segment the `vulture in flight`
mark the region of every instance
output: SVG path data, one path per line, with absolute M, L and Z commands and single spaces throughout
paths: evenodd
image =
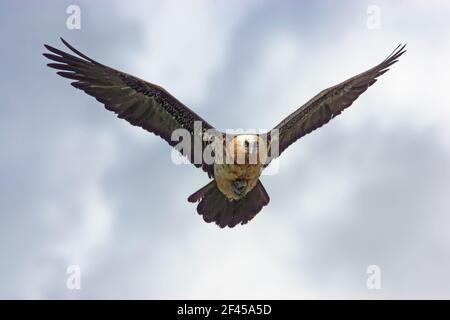
M 49 51 L 43 55 L 53 61 L 47 65 L 57 70 L 60 76 L 73 80 L 72 85 L 97 99 L 108 109 L 127 121 L 159 136 L 180 152 L 197 167 L 205 171 L 212 180 L 206 185 L 188 197 L 188 202 L 198 202 L 197 210 L 206 222 L 214 222 L 222 228 L 227 226 L 231 228 L 239 224 L 245 224 L 257 215 L 263 207 L 269 203 L 269 196 L 259 179 L 262 171 L 272 159 L 278 156 L 289 146 L 300 138 L 327 123 L 349 106 L 381 76 L 405 51 L 405 45 L 400 45 L 383 61 L 374 67 L 343 82 L 322 91 L 279 123 L 273 130 L 266 134 L 227 134 L 219 131 L 161 87 L 97 62 L 77 50 L 61 38 L 64 45 L 74 53 L 72 55 L 48 45 L 44 47 Z M 172 134 L 177 130 L 183 130 L 186 134 L 183 138 L 186 142 L 182 148 Z

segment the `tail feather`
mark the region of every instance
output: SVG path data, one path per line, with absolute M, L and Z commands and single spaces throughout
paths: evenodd
M 212 181 L 197 191 L 193 194 L 188 197 L 188 201 L 194 203 L 202 199 L 208 191 L 216 187 L 216 183 L 213 179 Z
M 265 189 L 260 181 L 258 181 L 256 186 L 242 199 L 235 201 L 229 201 L 218 189 L 215 181 L 214 180 L 196 192 L 188 198 L 188 201 L 193 202 L 201 201 L 200 202 L 197 207 L 198 213 L 203 216 L 204 221 L 209 223 L 214 222 L 222 228 L 227 226 L 231 228 L 239 224 L 245 224 L 256 216 L 263 207 L 269 203 L 270 199 Z

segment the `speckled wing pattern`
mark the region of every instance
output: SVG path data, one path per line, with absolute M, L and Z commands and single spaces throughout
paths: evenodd
M 338 115 L 345 109 L 349 107 L 360 95 L 376 82 L 378 77 L 385 73 L 391 65 L 398 61 L 397 59 L 405 52 L 405 45 L 399 45 L 385 60 L 376 66 L 339 84 L 322 91 L 293 113 L 276 126 L 275 129 L 278 129 L 279 155 L 289 146 L 300 138 L 327 123 L 333 118 Z
M 138 126 L 161 137 L 173 147 L 177 145 L 180 141 L 172 141 L 171 137 L 173 130 L 184 128 L 190 132 L 192 146 L 191 150 L 185 150 L 187 158 L 193 163 L 194 127 L 194 121 L 201 121 L 203 132 L 213 127 L 161 87 L 99 63 L 78 51 L 61 38 L 62 41 L 77 57 L 48 45 L 44 45 L 51 53 L 43 53 L 46 58 L 55 61 L 47 65 L 60 71 L 56 72 L 61 76 L 75 81 L 71 83 L 74 87 L 82 90 L 104 104 L 105 108 L 113 112 L 133 125 Z M 201 168 L 210 176 L 213 176 L 213 165 L 204 163 L 201 158 L 201 162 L 194 165 Z M 207 143 L 202 140 L 202 147 L 205 148 Z

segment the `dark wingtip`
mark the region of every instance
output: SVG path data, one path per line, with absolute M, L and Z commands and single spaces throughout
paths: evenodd
M 51 57 L 53 57 L 53 55 L 49 53 L 42 53 L 42 55 L 48 59 L 53 60 L 55 60 Z
M 60 40 L 65 46 L 70 47 L 70 45 L 64 38 L 60 37 Z
M 384 62 L 391 61 L 395 60 L 405 53 L 406 51 L 405 46 L 406 48 L 406 43 L 404 44 L 400 43 L 388 56 L 384 61 Z
M 76 49 L 71 45 L 64 39 L 61 36 L 60 39 L 65 46 L 80 57 L 81 57 L 95 64 L 100 64 L 91 58 L 82 53 Z
M 394 58 L 396 59 L 402 55 L 402 54 L 406 52 L 406 47 L 407 43 L 403 44 L 399 44 L 399 45 L 392 55 L 392 57 L 396 57 Z

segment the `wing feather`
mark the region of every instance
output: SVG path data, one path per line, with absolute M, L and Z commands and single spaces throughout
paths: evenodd
M 385 60 L 376 66 L 339 84 L 322 91 L 293 113 L 286 118 L 274 128 L 278 130 L 279 151 L 278 155 L 282 153 L 286 148 L 300 138 L 327 123 L 333 118 L 338 115 L 345 109 L 349 107 L 358 97 L 377 81 L 377 78 L 389 70 L 388 68 L 397 61 L 400 56 L 405 52 L 405 45 L 399 45 Z
M 124 119 L 133 125 L 138 126 L 161 137 L 173 147 L 179 142 L 172 141 L 171 137 L 173 130 L 182 128 L 188 130 L 191 135 L 191 150 L 185 150 L 188 158 L 196 167 L 200 167 L 212 177 L 214 168 L 209 164 L 203 163 L 194 163 L 193 151 L 194 135 L 199 133 L 194 131 L 194 121 L 201 122 L 203 132 L 213 127 L 161 87 L 99 63 L 83 54 L 61 38 L 62 42 L 77 56 L 68 53 L 48 45 L 44 46 L 49 52 L 42 54 L 53 62 L 47 64 L 50 68 L 57 69 L 57 74 L 68 79 L 74 80 L 71 84 L 76 88 L 82 90 L 104 104 L 106 109 L 116 113 L 118 117 Z M 202 142 L 203 150 L 209 142 Z

